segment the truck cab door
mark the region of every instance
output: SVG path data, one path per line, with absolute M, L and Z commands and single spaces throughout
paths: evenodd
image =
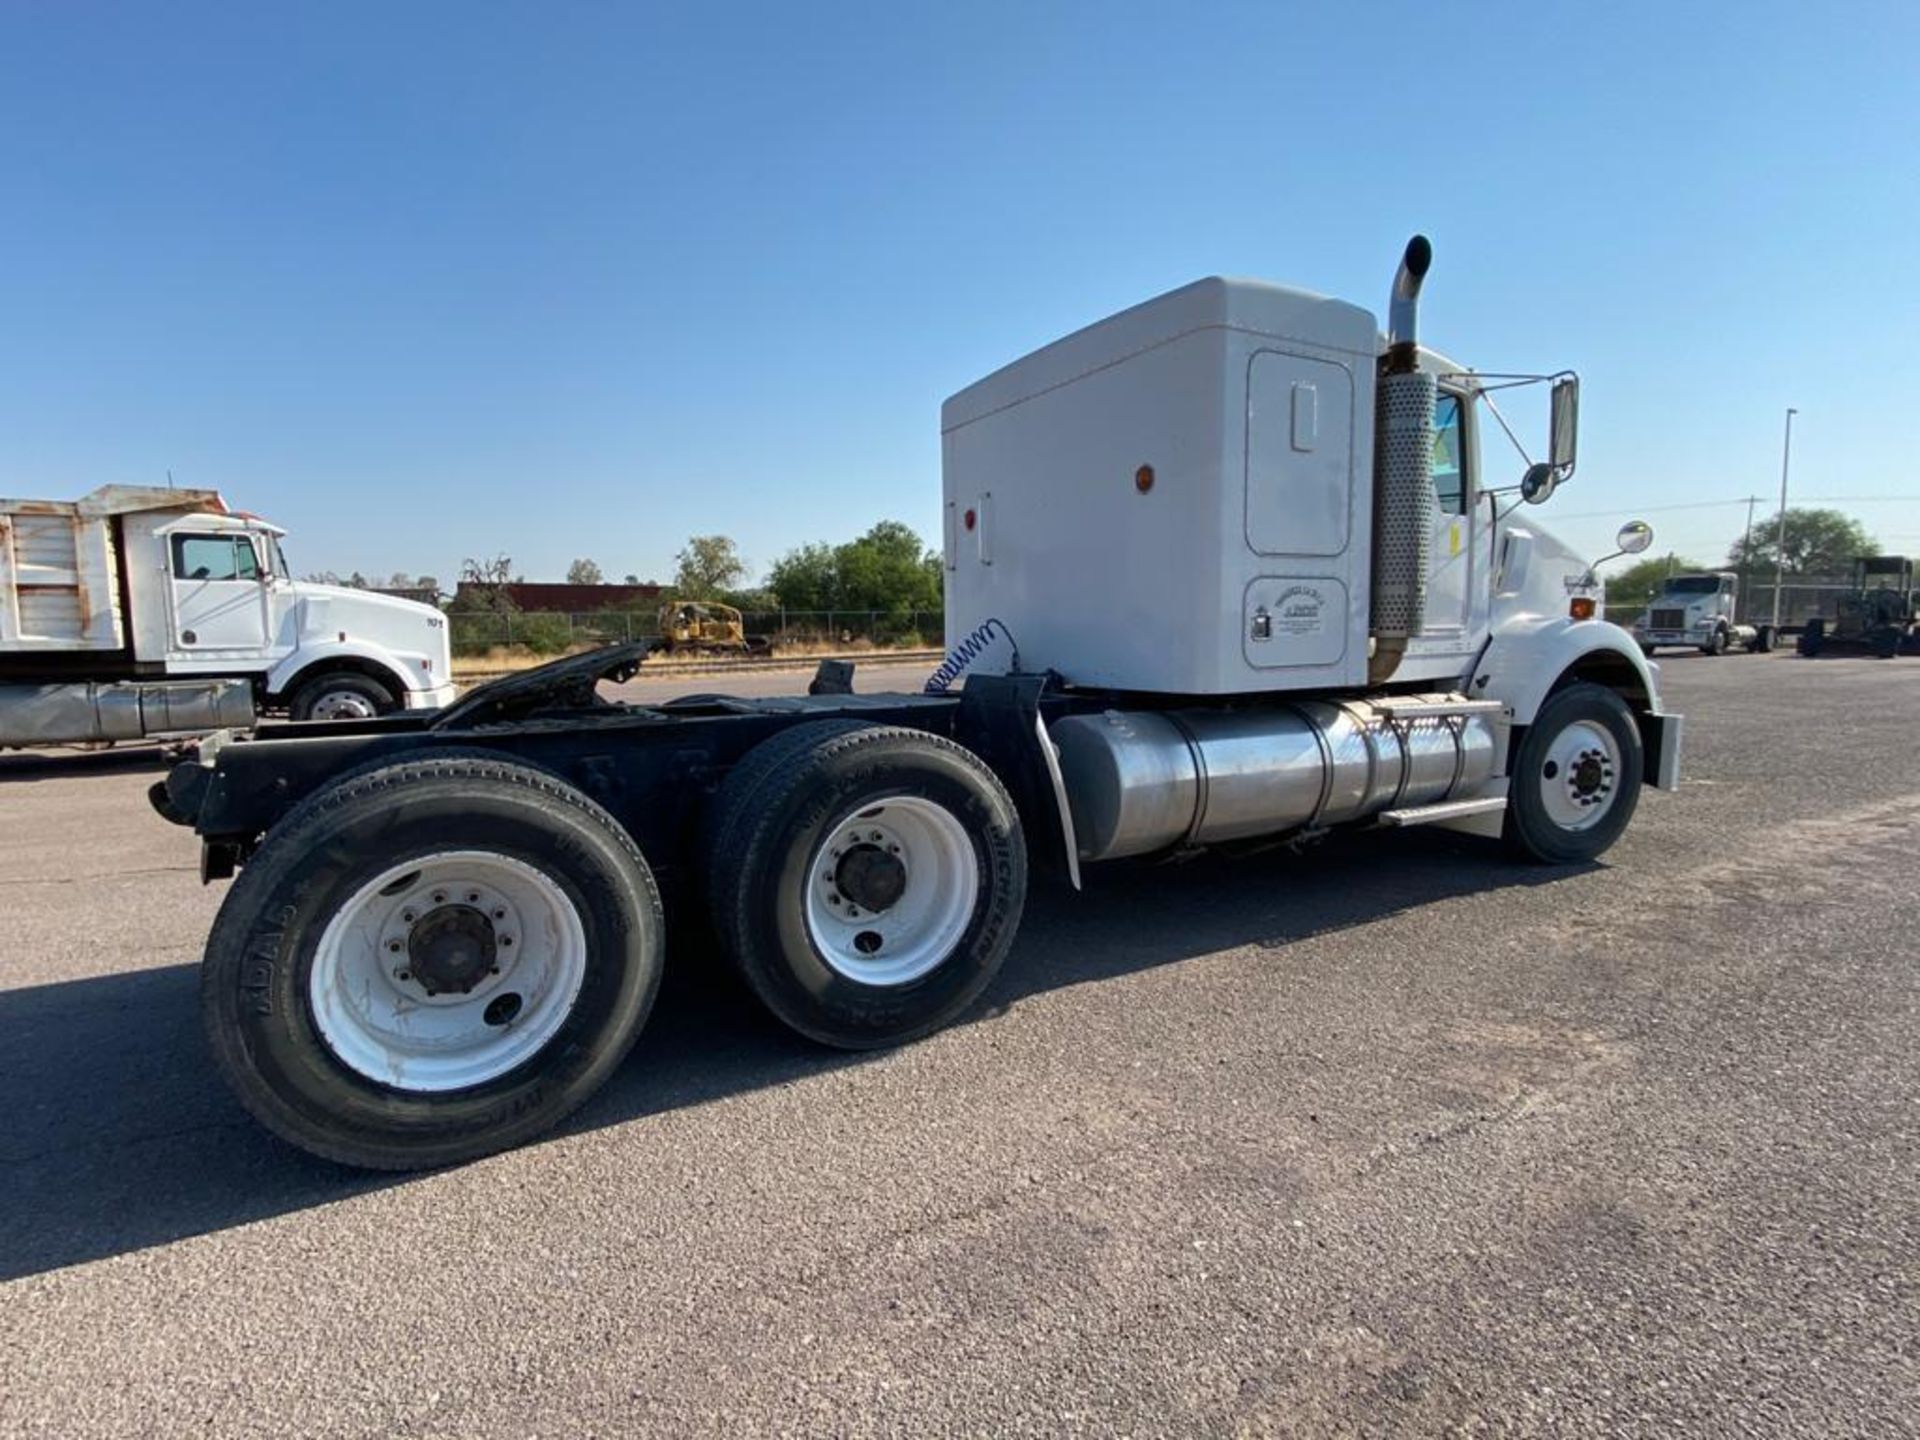
M 166 537 L 173 626 L 168 645 L 170 655 L 183 661 L 261 659 L 268 643 L 268 590 L 264 571 L 251 537 L 243 533 L 176 530 Z
M 1443 387 L 1438 393 L 1435 406 L 1433 473 L 1435 507 L 1425 619 L 1421 634 L 1423 654 L 1470 652 L 1475 648 L 1476 602 L 1485 586 L 1476 583 L 1485 563 L 1475 540 L 1471 454 L 1471 399 Z

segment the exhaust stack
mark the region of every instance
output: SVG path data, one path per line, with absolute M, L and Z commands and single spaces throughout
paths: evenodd
M 1415 235 L 1408 243 L 1394 279 L 1389 307 L 1387 373 L 1411 373 L 1415 367 L 1418 298 L 1432 259 L 1432 246 L 1425 236 Z
M 1423 629 L 1433 524 L 1432 456 L 1435 380 L 1417 370 L 1417 302 L 1432 256 L 1430 241 L 1417 234 L 1408 243 L 1391 290 L 1386 354 L 1382 361 L 1376 401 L 1373 555 L 1371 594 L 1369 683 L 1383 684 L 1395 673 L 1409 641 Z

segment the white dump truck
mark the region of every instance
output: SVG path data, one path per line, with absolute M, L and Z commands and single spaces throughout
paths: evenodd
M 1082 866 L 1311 839 L 1339 828 L 1465 830 L 1539 863 L 1591 862 L 1622 834 L 1644 787 L 1677 784 L 1682 729 L 1633 637 L 1597 616 L 1592 567 L 1536 524 L 1525 501 L 1544 501 L 1574 468 L 1577 380 L 1554 375 L 1546 459 L 1508 470 L 1483 443 L 1488 392 L 1517 378 L 1477 374 L 1417 342 L 1416 301 L 1432 252 L 1418 237 L 1401 262 L 1385 329 L 1361 307 L 1265 283 L 1205 279 L 1070 335 L 953 396 L 942 412 L 948 657 L 920 694 L 853 694 L 848 666 L 826 661 L 805 696 L 611 703 L 596 685 L 634 672 L 645 646 L 612 647 L 480 686 L 443 710 L 340 727 L 288 725 L 205 745 L 153 789 L 160 813 L 199 832 L 206 877 L 238 876 L 211 932 L 201 990 L 206 1028 L 223 1074 L 263 1124 L 310 1152 L 363 1167 L 444 1165 L 517 1143 L 551 1126 L 604 1082 L 642 1031 L 666 961 L 667 922 L 714 934 L 753 995 L 787 1026 L 826 1045 L 865 1049 L 913 1040 L 967 1013 L 1003 966 L 1036 865 L 1078 886 Z
M 358 590 L 293 580 L 281 550 L 281 528 L 230 508 L 214 490 L 111 486 L 73 502 L 0 498 L 0 747 L 121 741 L 250 726 L 257 712 L 278 710 L 300 720 L 368 719 L 397 709 L 433 709 L 453 699 L 446 619 L 430 606 Z
M 1642 649 L 1649 657 L 1660 647 L 1687 647 L 1714 656 L 1736 649 L 1760 654 L 1773 649 L 1774 633 L 1771 624 L 1746 624 L 1739 615 L 1739 576 L 1733 572 L 1705 572 L 1670 575 L 1631 630 Z

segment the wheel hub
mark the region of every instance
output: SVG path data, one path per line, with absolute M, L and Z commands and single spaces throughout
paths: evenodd
M 980 887 L 973 845 L 964 822 L 944 805 L 919 795 L 889 795 L 855 811 L 832 829 L 814 853 L 804 902 L 809 935 L 820 958 L 837 974 L 867 986 L 908 985 L 942 965 L 965 934 Z
M 497 968 L 498 944 L 491 921 L 481 910 L 465 904 L 446 904 L 431 910 L 413 926 L 406 941 L 411 974 L 428 994 L 467 993 Z
M 1593 721 L 1579 720 L 1565 727 L 1550 744 L 1538 777 L 1540 799 L 1551 822 L 1569 830 L 1585 829 L 1600 823 L 1611 811 L 1621 792 L 1622 758 L 1617 741 L 1605 727 Z
M 354 691 L 329 691 L 317 700 L 312 709 L 312 718 L 330 720 L 373 719 L 377 712 L 371 701 L 366 696 Z
M 1603 756 L 1598 751 L 1589 750 L 1582 753 L 1572 770 L 1570 784 L 1576 796 L 1584 799 L 1605 790 L 1608 776 Z
M 871 842 L 856 845 L 842 855 L 835 870 L 834 883 L 839 892 L 861 910 L 877 914 L 891 909 L 905 893 L 907 878 L 906 867 L 897 855 Z

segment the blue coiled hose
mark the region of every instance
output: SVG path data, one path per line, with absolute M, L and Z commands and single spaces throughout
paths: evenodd
M 1014 656 L 1013 670 L 1018 668 L 1018 646 L 1010 631 L 998 618 L 990 618 L 964 637 L 951 649 L 923 687 L 924 694 L 945 694 L 952 683 L 963 675 L 970 665 L 991 644 L 996 631 L 1006 638 Z

